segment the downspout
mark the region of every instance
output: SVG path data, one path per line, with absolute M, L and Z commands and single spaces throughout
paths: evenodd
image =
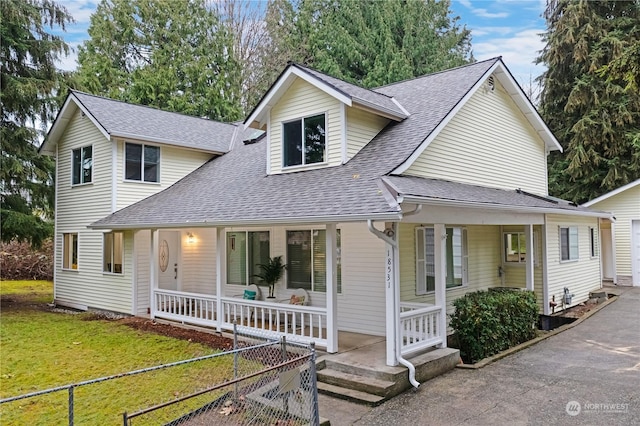
M 415 378 L 415 366 L 403 357 L 402 356 L 400 348 L 400 341 L 401 337 L 400 328 L 399 291 L 399 284 L 396 280 L 394 287 L 394 297 L 395 299 L 393 304 L 394 308 L 395 327 L 396 333 L 395 346 L 396 358 L 400 364 L 408 368 L 409 375 L 408 379 L 412 386 L 417 388 L 421 385 Z M 397 258 L 398 243 L 395 234 L 390 235 L 375 228 L 373 224 L 373 220 L 370 219 L 367 221 L 370 232 L 391 246 L 394 252 L 394 258 Z M 422 205 L 418 205 L 414 210 L 403 214 L 404 217 L 417 214 L 422 210 Z

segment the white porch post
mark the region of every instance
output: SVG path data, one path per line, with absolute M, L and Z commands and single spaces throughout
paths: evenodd
M 153 320 L 155 317 L 157 308 L 154 290 L 158 288 L 158 280 L 159 276 L 158 267 L 158 251 L 159 237 L 157 229 L 151 229 L 150 232 L 149 266 L 150 264 L 149 278 L 150 282 L 149 289 L 150 315 Z
M 444 224 L 434 224 L 434 238 L 435 288 L 435 304 L 441 308 L 438 323 L 438 331 L 443 342 L 438 346 L 442 348 L 447 348 L 447 332 L 446 311 L 447 307 L 446 300 L 446 250 L 447 238 L 446 229 Z
M 224 265 L 223 266 L 224 258 L 223 254 L 226 248 L 224 237 L 224 227 L 216 227 L 216 313 L 215 318 L 216 328 L 219 333 L 222 329 L 221 325 L 224 317 L 223 312 L 223 306 L 221 298 L 223 295 L 223 286 L 222 284 L 224 275 L 223 271 Z
M 534 291 L 534 256 L 533 233 L 533 225 L 525 225 L 524 229 L 525 233 L 526 257 L 525 267 L 526 275 L 526 289 L 530 291 Z
M 327 353 L 334 353 L 338 351 L 337 309 L 337 233 L 335 224 L 326 224 L 326 248 L 327 252 L 326 261 L 326 298 L 327 320 L 326 328 L 327 334 Z
M 386 243 L 385 279 L 385 296 L 386 304 L 385 308 L 386 316 L 386 365 L 391 366 L 397 366 L 398 362 L 396 350 L 397 333 L 396 327 L 395 288 L 396 284 L 395 277 L 396 273 L 395 248 L 392 244 Z

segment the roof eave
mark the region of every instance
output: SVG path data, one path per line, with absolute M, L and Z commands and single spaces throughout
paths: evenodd
M 589 207 L 592 205 L 605 200 L 609 198 L 619 194 L 640 184 L 640 178 L 634 181 L 622 186 L 623 187 L 618 188 L 600 196 L 581 205 L 585 207 Z
M 500 210 L 522 213 L 535 213 L 556 214 L 594 217 L 610 219 L 614 216 L 610 213 L 606 212 L 564 209 L 548 207 L 519 206 L 515 205 L 477 202 L 470 201 L 450 200 L 446 200 L 438 198 L 409 195 L 399 195 L 398 202 L 400 204 L 404 202 L 414 204 L 426 204 L 435 206 L 454 207 L 459 207 L 477 209 Z
M 158 144 L 171 146 L 184 149 L 188 149 L 217 155 L 221 155 L 229 151 L 217 150 L 199 147 L 178 142 L 167 139 L 158 138 L 124 132 L 113 132 L 111 135 L 112 138 L 125 139 L 150 142 Z
M 227 227 L 234 226 L 256 226 L 293 224 L 298 225 L 308 224 L 327 223 L 360 222 L 368 219 L 377 220 L 400 220 L 403 215 L 399 212 L 388 212 L 382 213 L 343 215 L 312 216 L 300 217 L 253 219 L 225 220 L 208 220 L 197 222 L 155 223 L 125 224 L 102 223 L 95 222 L 87 227 L 91 229 L 102 230 L 113 229 L 122 230 L 145 229 L 194 228 Z

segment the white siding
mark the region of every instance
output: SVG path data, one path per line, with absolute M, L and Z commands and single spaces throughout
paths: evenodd
M 388 124 L 390 120 L 362 110 L 351 107 L 346 107 L 346 111 L 347 129 L 346 133 L 347 145 L 347 160 L 352 158 L 368 143 Z
M 590 246 L 589 227 L 598 228 L 598 218 L 552 215 L 547 215 L 546 230 L 549 298 L 555 295 L 555 302 L 561 303 L 564 287 L 568 288 L 570 293 L 574 294 L 571 306 L 587 301 L 589 292 L 601 288 L 600 271 L 600 257 L 590 258 Z M 578 240 L 579 248 L 578 259 L 574 261 L 560 261 L 560 240 L 559 235 L 560 227 L 569 227 L 575 225 L 578 229 Z
M 463 287 L 447 289 L 446 293 L 447 307 L 447 315 L 452 314 L 454 310 L 452 304 L 454 300 L 469 292 L 484 290 L 493 287 L 501 286 L 501 281 L 498 275 L 498 267 L 501 263 L 500 226 L 489 226 L 471 225 L 463 227 L 467 229 L 468 259 L 468 285 Z M 401 301 L 407 301 L 425 303 L 434 303 L 434 295 L 430 294 L 422 296 L 416 296 L 416 285 L 415 228 L 423 225 L 409 224 L 400 224 L 400 261 Z
M 616 273 L 623 281 L 630 280 L 632 274 L 631 263 L 631 246 L 632 220 L 640 220 L 640 185 L 638 185 L 590 206 L 590 208 L 613 213 L 616 219 L 615 226 L 616 268 Z
M 545 148 L 544 143 L 500 84 L 496 81 L 495 91 L 478 90 L 444 128 L 415 162 L 407 169 L 406 174 L 499 188 L 513 189 L 518 188 L 538 194 L 547 194 L 547 176 Z
M 80 307 L 91 307 L 128 313 L 132 311 L 132 261 L 131 252 L 132 240 L 130 232 L 125 234 L 125 255 L 123 269 L 123 274 L 103 274 L 103 232 L 88 230 L 87 225 L 111 213 L 112 163 L 112 155 L 111 144 L 88 119 L 77 110 L 59 142 L 57 160 L 58 179 L 56 183 L 57 196 L 56 217 L 56 275 L 54 297 L 57 303 Z M 73 149 L 89 145 L 93 145 L 93 175 L 91 184 L 71 186 L 71 153 Z M 78 270 L 62 270 L 62 234 L 70 232 L 78 232 Z
M 192 150 L 183 149 L 167 146 L 160 146 L 160 183 L 153 183 L 126 181 L 124 179 L 124 166 L 125 162 L 124 153 L 124 149 L 125 141 L 119 140 L 117 143 L 117 159 L 115 164 L 117 172 L 116 179 L 117 190 L 116 195 L 116 211 L 156 193 L 168 187 L 205 163 L 212 157 L 212 154 L 204 153 Z M 133 140 L 132 143 L 140 143 Z
M 326 144 L 328 165 L 332 166 L 342 164 L 342 132 L 341 103 L 336 99 L 299 78 L 296 79 L 272 109 L 270 115 L 270 139 L 269 143 L 270 151 L 270 173 L 282 173 L 282 123 L 291 120 L 298 119 L 308 116 L 323 113 L 327 114 Z M 326 163 L 321 165 L 311 165 L 303 168 L 314 168 L 326 166 Z M 294 167 L 293 170 L 300 170 L 300 167 Z
M 182 290 L 188 292 L 211 294 L 216 294 L 216 233 L 215 229 L 209 228 L 199 228 L 197 229 L 187 229 L 182 231 L 182 263 L 181 267 L 182 273 Z M 190 243 L 188 237 L 188 232 L 193 235 L 194 241 Z

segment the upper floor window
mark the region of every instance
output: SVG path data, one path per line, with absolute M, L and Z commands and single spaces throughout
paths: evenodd
M 320 114 L 293 121 L 287 122 L 283 124 L 283 166 L 286 167 L 311 164 L 324 162 L 326 149 L 326 125 L 325 114 Z
M 227 232 L 227 282 L 230 284 L 260 284 L 260 279 L 255 275 L 262 272 L 259 265 L 268 263 L 270 258 L 270 235 L 269 231 L 239 231 L 237 232 Z
M 132 143 L 125 143 L 125 180 L 130 180 L 148 182 L 159 182 L 160 148 L 156 146 L 152 146 Z
M 109 232 L 104 234 L 103 249 L 103 272 L 119 274 L 123 273 L 123 261 L 124 243 L 123 232 Z
M 72 150 L 72 184 L 83 184 L 92 182 L 92 166 L 93 162 L 92 151 L 92 145 Z
M 468 281 L 468 260 L 467 233 L 466 229 L 459 227 L 446 227 L 446 234 L 447 238 L 446 245 L 446 267 L 445 274 L 446 288 L 460 287 L 466 285 Z M 433 227 L 416 228 L 416 294 L 420 295 L 435 291 L 435 239 Z
M 561 261 L 577 260 L 579 256 L 578 251 L 579 247 L 578 240 L 578 228 L 574 226 L 570 227 L 560 227 L 560 247 Z
M 287 242 L 287 287 L 291 289 L 302 288 L 311 291 L 326 292 L 326 279 L 327 275 L 326 260 L 327 253 L 326 246 L 326 230 L 297 230 L 286 232 Z M 336 268 L 337 278 L 337 292 L 341 294 L 341 243 L 340 230 L 336 230 L 337 260 Z

